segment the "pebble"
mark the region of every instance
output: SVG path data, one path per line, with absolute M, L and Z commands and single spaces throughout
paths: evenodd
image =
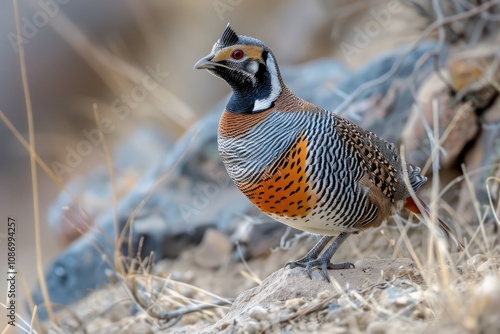
M 305 300 L 302 298 L 294 298 L 296 299 L 291 299 L 286 301 L 285 303 L 285 307 L 293 312 L 297 311 L 301 306 L 305 304 Z
M 253 334 L 255 333 L 259 333 L 261 327 L 260 323 L 254 320 L 249 320 L 245 322 L 243 326 L 243 333 Z
M 258 306 L 254 306 L 249 312 L 249 316 L 254 319 L 259 321 L 268 320 L 269 318 L 269 314 L 267 309 L 261 306 L 257 305 Z

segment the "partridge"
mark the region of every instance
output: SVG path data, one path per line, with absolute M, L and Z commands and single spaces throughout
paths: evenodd
M 420 214 L 420 209 L 429 211 L 427 207 L 419 198 L 417 204 L 411 195 L 427 180 L 418 167 L 403 163 L 394 146 L 345 118 L 303 100 L 291 92 L 282 80 L 276 59 L 270 49 L 257 39 L 236 34 L 228 24 L 219 40 L 215 43 L 210 54 L 197 62 L 194 68 L 207 70 L 212 74 L 225 80 L 232 89 L 232 94 L 221 117 L 218 129 L 218 142 L 219 152 L 230 177 L 247 198 L 267 215 L 278 221 L 298 229 L 323 236 L 315 246 L 302 258 L 288 263 L 292 267 L 304 267 L 310 278 L 312 268 L 319 268 L 324 278 L 329 281 L 327 270 L 353 268 L 353 263 L 334 264 L 330 262 L 333 255 L 342 243 L 350 236 L 366 229 L 379 227 L 381 223 L 404 209 Z M 439 226 L 460 247 L 464 247 L 445 223 L 439 220 Z M 405 172 L 409 180 L 408 186 L 404 179 Z

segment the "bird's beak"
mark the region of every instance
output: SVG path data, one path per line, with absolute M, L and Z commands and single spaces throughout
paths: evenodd
M 210 60 L 215 56 L 212 54 L 209 55 L 201 59 L 195 64 L 194 69 L 214 69 L 219 64 Z

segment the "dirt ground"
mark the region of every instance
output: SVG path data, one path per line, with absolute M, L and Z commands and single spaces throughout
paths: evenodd
M 345 247 L 340 249 L 336 261 L 355 261 L 355 269 L 330 271 L 330 284 L 315 270 L 310 280 L 302 268 L 283 268 L 285 263 L 304 254 L 312 241 L 303 240 L 288 250 L 276 250 L 269 255 L 243 263 L 230 258 L 230 251 L 208 251 L 220 247 L 221 239 L 209 237 L 195 248 L 184 251 L 178 260 L 163 260 L 153 268 L 153 274 L 145 273 L 129 274 L 124 281 L 94 293 L 58 316 L 60 327 L 53 327 L 57 331 L 83 333 L 82 325 L 89 333 L 194 333 L 272 333 L 276 332 L 393 333 L 408 332 L 471 333 L 483 328 L 485 333 L 495 333 L 500 327 L 495 313 L 500 302 L 498 243 L 495 237 L 490 238 L 492 249 L 486 254 L 479 254 L 473 245 L 467 252 L 477 254 L 466 261 L 459 253 L 450 254 L 446 259 L 417 257 L 417 263 L 413 260 L 402 239 L 400 229 L 389 224 L 376 231 L 370 231 L 347 241 Z M 405 228 L 414 253 L 425 254 L 428 246 L 420 241 L 426 229 L 421 226 Z M 204 268 L 198 263 L 218 255 L 220 265 L 215 268 Z M 485 231 L 489 236 L 494 228 L 490 225 Z M 131 303 L 130 294 L 135 294 L 136 303 Z M 189 308 L 200 308 L 205 309 L 190 313 Z

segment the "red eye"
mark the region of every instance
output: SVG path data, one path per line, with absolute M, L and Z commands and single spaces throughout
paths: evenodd
M 233 59 L 239 60 L 240 59 L 243 57 L 244 53 L 242 50 L 236 49 L 238 50 L 234 50 L 231 55 Z

